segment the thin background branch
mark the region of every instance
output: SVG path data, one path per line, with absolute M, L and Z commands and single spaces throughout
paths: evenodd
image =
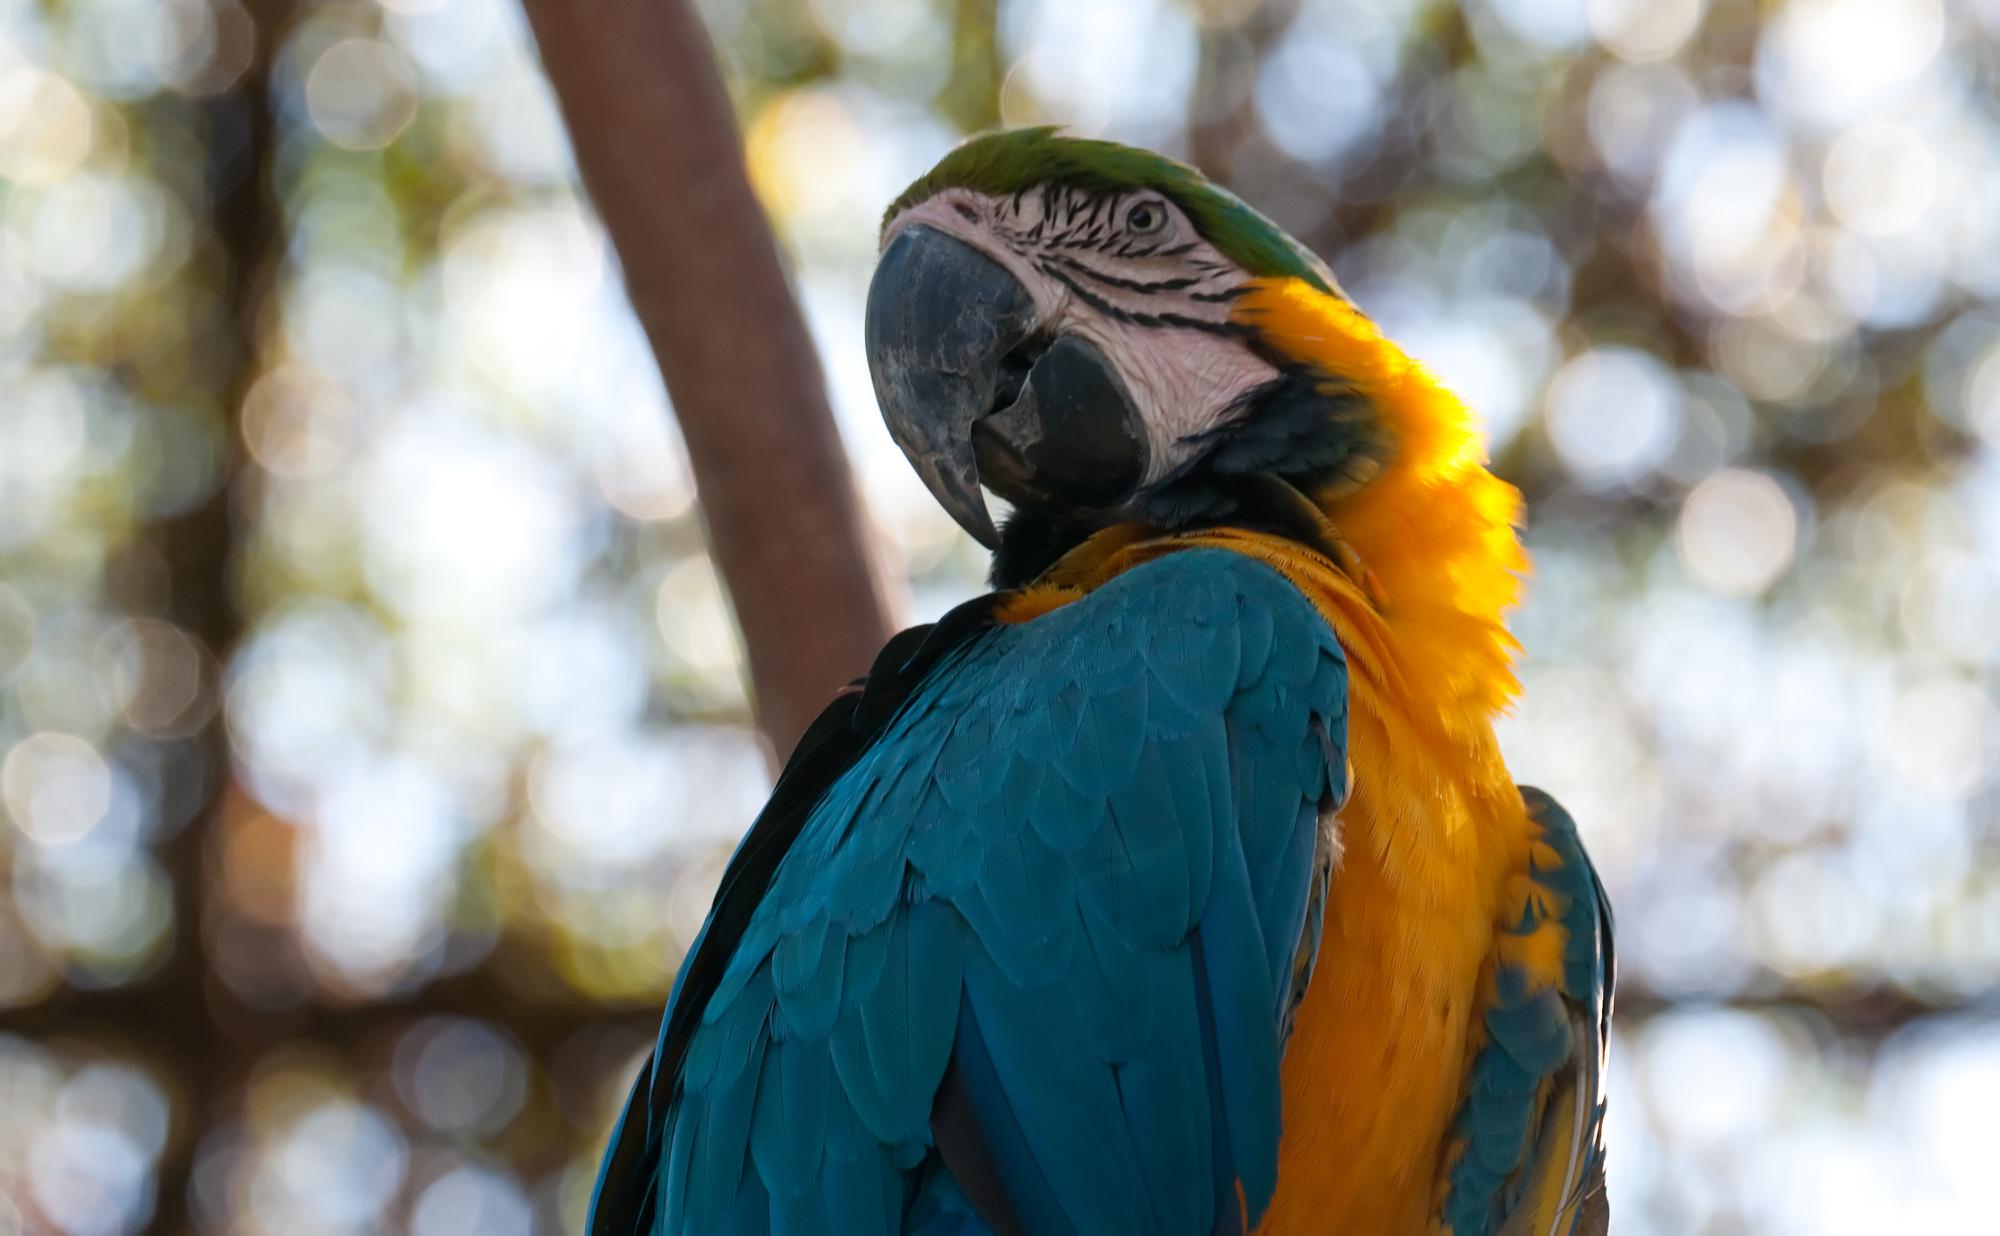
M 838 684 L 863 672 L 893 629 L 886 590 L 831 414 L 817 356 L 781 267 L 777 244 L 748 180 L 733 112 L 703 27 L 685 0 L 528 0 L 524 5 L 570 133 L 582 179 L 622 260 L 628 295 L 659 362 L 687 446 L 715 560 L 730 594 L 748 655 L 759 724 L 778 754 L 786 753 Z

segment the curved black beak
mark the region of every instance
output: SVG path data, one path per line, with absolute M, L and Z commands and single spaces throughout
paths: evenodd
M 963 241 L 930 227 L 912 224 L 899 234 L 882 255 L 869 290 L 865 339 L 876 392 L 888 429 L 941 505 L 973 536 L 992 549 L 1000 540 L 980 489 L 981 480 L 1013 502 L 1070 508 L 1104 507 L 1132 492 L 1144 475 L 1149 451 L 1138 417 L 1114 368 L 1096 346 L 1076 336 L 1038 339 L 1034 299 L 1006 268 Z
M 998 545 L 998 535 L 981 493 L 972 439 L 972 425 L 992 411 L 1002 384 L 1004 359 L 1027 340 L 1034 326 L 1034 304 L 1026 289 L 1004 268 L 965 243 L 927 226 L 911 225 L 895 238 L 881 257 L 871 284 L 866 309 L 866 346 L 877 397 L 890 432 L 936 498 L 961 526 L 990 549 Z

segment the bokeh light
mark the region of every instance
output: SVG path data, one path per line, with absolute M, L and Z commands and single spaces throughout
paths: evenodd
M 514 0 L 332 0 L 283 6 L 265 58 L 241 0 L 0 0 L 0 1018 L 0 1231 L 138 1232 L 179 1206 L 206 1232 L 576 1231 L 600 1146 L 735 840 L 770 790 L 726 590 L 707 554 L 684 447 Z M 1527 695 L 1502 732 L 1513 768 L 1572 807 L 1619 906 L 1625 1009 L 1613 1057 L 1612 1202 L 1621 1233 L 1984 1230 L 1986 1122 L 2000 1095 L 1990 996 L 2000 972 L 2000 182 L 2000 4 L 1912 0 L 997 0 L 697 0 L 740 110 L 750 176 L 784 243 L 861 489 L 915 620 L 976 592 L 983 564 L 880 429 L 860 339 L 880 208 L 969 125 L 1048 121 L 1196 159 L 1328 257 L 1352 297 L 1474 406 L 1499 468 L 1527 492 L 1536 571 L 1519 621 Z

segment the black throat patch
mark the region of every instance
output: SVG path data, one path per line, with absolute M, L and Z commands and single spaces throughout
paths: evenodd
M 1316 521 L 1302 516 L 1296 503 L 1345 483 L 1361 485 L 1385 464 L 1394 445 L 1371 405 L 1349 386 L 1317 370 L 1293 366 L 1244 396 L 1242 411 L 1217 428 L 1190 440 L 1194 455 L 1116 512 L 1021 507 L 1004 523 L 989 577 L 995 588 L 1014 588 L 1028 583 L 1093 534 L 1115 523 L 1140 521 L 1167 533 L 1226 525 L 1276 532 L 1311 544 L 1319 539 Z

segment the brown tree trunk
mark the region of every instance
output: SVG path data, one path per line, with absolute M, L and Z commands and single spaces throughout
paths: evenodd
M 705 33 L 685 0 L 525 0 L 525 8 L 570 132 L 582 177 L 621 259 L 630 300 L 651 343 L 684 435 L 715 560 L 729 591 L 746 647 L 759 722 L 777 753 L 786 753 L 838 684 L 863 672 L 892 629 L 885 588 L 827 401 L 821 368 L 783 271 L 775 241 L 748 179 L 733 113 Z
M 180 1090 L 175 1134 L 161 1154 L 153 1229 L 164 1233 L 196 1230 L 190 1204 L 196 1150 L 246 1063 L 222 1036 L 239 1022 L 243 1011 L 212 971 L 204 926 L 209 897 L 212 841 L 232 791 L 231 764 L 220 697 L 220 671 L 242 631 L 231 578 L 235 534 L 232 504 L 242 457 L 239 417 L 243 399 L 258 373 L 259 321 L 269 297 L 283 224 L 272 181 L 276 126 L 269 95 L 270 63 L 293 17 L 293 0 L 252 0 L 246 7 L 255 26 L 252 62 L 235 87 L 210 106 L 214 233 L 227 261 L 222 304 L 228 363 L 216 376 L 214 395 L 229 424 L 217 488 L 202 504 L 157 528 L 156 542 L 171 579 L 169 617 L 212 652 L 217 700 L 208 720 L 191 739 L 201 783 L 199 808 L 162 847 L 161 861 L 174 889 L 173 936 L 169 961 L 142 989 L 129 993 L 136 1009 L 123 1030 L 153 1036 L 173 1061 Z

